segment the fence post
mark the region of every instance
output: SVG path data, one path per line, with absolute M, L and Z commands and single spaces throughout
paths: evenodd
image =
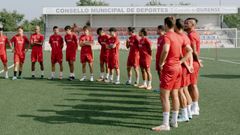
M 236 29 L 236 37 L 235 44 L 236 42 L 235 48 L 239 47 L 238 46 L 238 29 L 236 27 L 235 31 Z

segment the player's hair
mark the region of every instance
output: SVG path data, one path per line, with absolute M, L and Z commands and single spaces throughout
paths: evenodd
M 157 30 L 161 30 L 164 31 L 165 29 L 163 25 L 159 25 L 157 28 L 159 29 Z
M 184 21 L 182 19 L 178 18 L 177 20 L 176 18 L 176 25 L 177 29 L 181 30 L 184 29 Z
M 145 28 L 143 28 L 139 31 L 145 36 L 147 36 L 147 32 Z
M 23 31 L 23 26 L 19 26 L 18 25 L 17 30 L 22 29 Z
M 135 30 L 135 28 L 133 27 L 128 27 L 128 31 L 133 33 Z
M 103 31 L 103 27 L 102 29 L 101 27 L 97 29 L 97 33 L 99 36 L 102 31 Z
M 83 27 L 83 30 L 90 30 L 90 26 L 86 25 Z
M 198 23 L 198 19 L 194 18 L 188 18 L 185 20 L 192 20 L 196 22 L 196 25 Z
M 69 25 L 64 28 L 65 31 L 73 29 L 71 27 L 71 25 L 70 27 Z
M 89 27 L 91 26 L 91 25 L 90 21 L 87 21 L 85 25 Z
M 175 18 L 171 16 L 168 17 L 167 16 L 164 20 L 164 22 L 168 27 L 169 28 L 173 28 L 175 25 Z
M 116 32 L 118 30 L 116 28 L 112 27 L 109 29 L 109 32 Z
M 54 29 L 58 29 L 58 26 L 54 26 L 53 29 L 54 31 Z

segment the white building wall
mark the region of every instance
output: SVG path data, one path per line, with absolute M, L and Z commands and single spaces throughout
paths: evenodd
M 66 27 L 64 26 L 68 25 L 72 26 L 74 22 L 75 23 L 79 25 L 82 26 L 86 24 L 86 22 L 90 20 L 90 15 L 80 15 L 82 16 L 76 15 L 49 15 L 48 18 L 48 27 L 52 27 L 56 25 L 60 27 Z
M 164 18 L 170 15 L 136 15 L 136 23 L 135 21 L 136 26 L 134 27 L 155 27 L 161 24 L 164 24 Z
M 125 27 L 132 26 L 133 24 L 133 15 L 93 15 L 92 18 L 92 27 L 114 27 L 118 26 L 119 27 Z
M 198 21 L 198 26 L 201 27 L 212 27 L 210 26 L 216 27 L 220 27 L 220 20 L 219 15 L 213 15 L 215 14 L 210 15 L 204 14 L 206 15 L 192 15 L 188 14 L 190 15 L 178 15 L 179 18 L 185 19 L 190 17 L 194 17 L 198 19 L 199 23 Z

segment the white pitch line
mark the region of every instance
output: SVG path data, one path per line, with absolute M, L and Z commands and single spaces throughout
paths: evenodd
M 215 61 L 215 60 L 221 62 L 235 64 L 240 65 L 240 62 L 236 62 L 228 60 L 220 59 L 216 60 L 215 58 L 205 57 L 200 57 L 200 58 L 208 60 Z
M 10 69 L 14 67 L 14 64 L 12 64 L 12 65 L 7 68 Z M 0 73 L 1 74 L 5 71 L 3 70 L 1 70 Z

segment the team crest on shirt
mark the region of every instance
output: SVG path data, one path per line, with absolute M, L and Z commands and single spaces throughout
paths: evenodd
M 56 44 L 59 42 L 56 40 L 54 41 L 52 42 Z
M 19 44 L 23 44 L 25 42 L 23 41 L 18 40 L 17 43 Z
M 72 39 L 68 39 L 66 40 L 68 43 L 72 42 Z
M 57 38 L 54 38 L 54 42 L 58 42 L 59 40 L 58 36 Z

